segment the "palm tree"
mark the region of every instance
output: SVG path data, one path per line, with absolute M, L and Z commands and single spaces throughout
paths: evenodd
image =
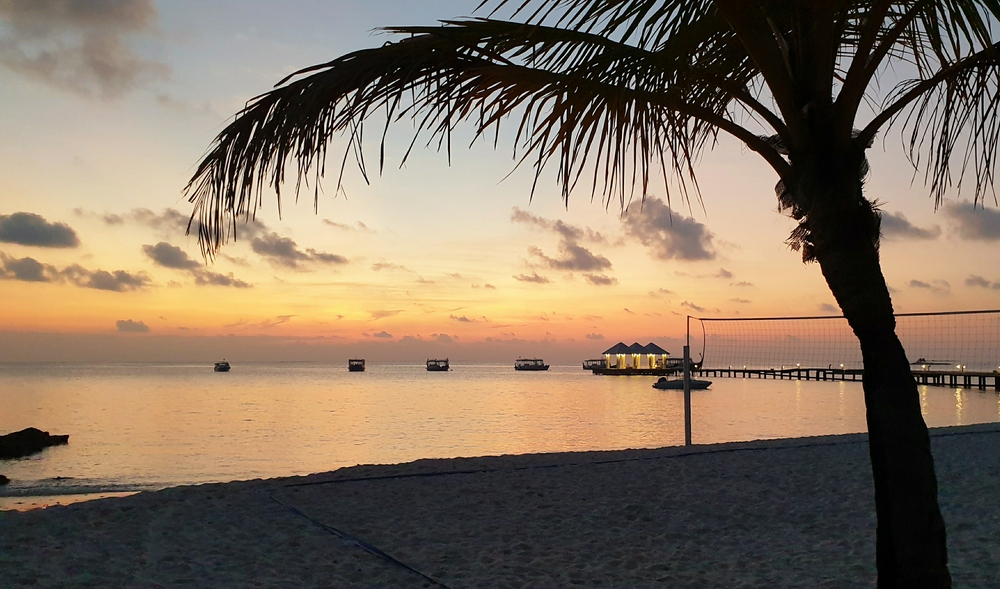
M 937 486 L 928 435 L 906 355 L 896 335 L 892 303 L 879 263 L 880 214 L 864 193 L 867 149 L 879 133 L 894 124 L 910 138 L 904 149 L 916 169 L 923 171 L 936 206 L 948 189 L 970 175 L 977 203 L 992 189 L 997 157 L 1000 54 L 989 29 L 1000 19 L 1000 1 L 991 0 L 483 0 L 486 17 L 445 21 L 436 27 L 388 27 L 400 40 L 298 71 L 251 101 L 217 137 L 186 189 L 203 252 L 210 257 L 236 233 L 238 222 L 252 219 L 267 184 L 274 188 L 280 201 L 287 163 L 295 161 L 296 192 L 303 181 L 322 175 L 328 143 L 340 133 L 350 140 L 342 164 L 351 152 L 368 179 L 362 151 L 364 123 L 372 117 L 385 122 L 414 121 L 414 138 L 449 152 L 452 130 L 462 122 L 473 125 L 478 139 L 497 141 L 500 127 L 513 126 L 515 155 L 539 172 L 555 164 L 564 200 L 578 186 L 624 205 L 636 190 L 645 197 L 652 182 L 679 180 L 684 200 L 697 192 L 693 162 L 721 131 L 733 136 L 762 157 L 778 175 L 778 202 L 799 223 L 787 243 L 819 267 L 860 343 L 864 361 L 864 386 L 877 519 L 876 558 L 880 588 L 950 587 L 944 525 L 937 502 Z

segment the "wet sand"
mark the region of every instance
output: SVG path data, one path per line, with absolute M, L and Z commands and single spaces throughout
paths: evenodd
M 268 587 L 402 588 L 585 587 L 628 588 L 663 587 L 875 587 L 873 492 L 864 435 L 849 435 L 662 449 L 426 460 L 399 465 L 359 466 L 311 476 L 182 487 L 22 512 L 0 512 L 0 587 Z M 940 503 L 948 526 L 951 568 L 956 587 L 994 589 L 1000 585 L 1000 424 L 933 429 L 932 441 L 940 484 Z

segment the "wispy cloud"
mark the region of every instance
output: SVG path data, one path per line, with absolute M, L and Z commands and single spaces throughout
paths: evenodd
M 374 234 L 377 233 L 362 222 L 358 221 L 353 225 L 335 222 L 327 219 L 323 219 L 322 223 L 328 226 L 341 231 L 356 232 Z
M 377 320 L 398 315 L 404 311 L 402 310 L 374 310 L 369 312 L 372 320 Z
M 125 292 L 142 289 L 151 285 L 151 279 L 143 273 L 132 273 L 122 270 L 111 271 L 99 270 L 92 271 L 77 264 L 72 265 L 60 270 L 54 266 L 40 262 L 31 257 L 15 258 L 0 252 L 0 279 L 36 282 L 69 283 L 79 287 L 118 292 Z
M 607 276 L 602 274 L 585 274 L 584 276 L 588 283 L 597 286 L 609 286 L 619 283 L 616 278 Z
M 667 260 L 674 259 L 688 261 L 712 260 L 716 258 L 715 246 L 713 242 L 714 236 L 703 224 L 680 214 L 675 214 L 659 199 L 646 199 L 641 209 L 636 205 L 630 206 L 622 220 L 623 226 L 627 235 L 637 240 L 649 249 L 656 258 Z
M 53 248 L 76 248 L 80 242 L 78 236 L 72 228 L 63 223 L 51 223 L 41 216 L 36 214 L 24 212 L 17 212 L 10 215 L 0 215 L 0 242 L 12 243 L 20 245 Z
M 936 294 L 943 295 L 950 293 L 950 285 L 947 281 L 938 279 L 927 282 L 914 279 L 907 284 L 910 288 L 926 290 L 930 291 Z

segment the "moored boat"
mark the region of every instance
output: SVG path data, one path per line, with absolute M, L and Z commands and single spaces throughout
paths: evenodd
M 515 361 L 514 368 L 515 370 L 524 371 L 544 371 L 548 370 L 550 366 L 541 359 L 535 358 L 519 358 Z
M 606 360 L 602 358 L 596 359 L 588 359 L 583 361 L 582 366 L 584 370 L 592 370 L 595 368 L 600 368 L 605 366 Z
M 230 371 L 231 367 L 227 361 L 223 360 L 214 364 L 214 372 L 226 372 Z
M 365 371 L 365 359 L 348 359 L 348 370 L 351 372 L 361 372 Z
M 684 382 L 683 378 L 679 378 L 669 379 L 665 377 L 660 377 L 651 387 L 661 390 L 683 390 L 684 386 Z M 696 379 L 690 379 L 690 390 L 706 390 L 712 383 L 712 381 Z
M 445 359 L 428 359 L 426 362 L 426 371 L 450 371 L 449 361 L 446 357 Z

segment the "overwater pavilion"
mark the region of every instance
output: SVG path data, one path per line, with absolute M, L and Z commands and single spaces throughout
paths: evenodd
M 610 369 L 615 368 L 620 369 L 631 368 L 636 369 L 643 368 L 643 358 L 645 358 L 645 368 L 652 369 L 665 367 L 669 353 L 658 345 L 651 343 L 644 346 L 636 342 L 629 346 L 620 342 L 604 352 L 605 366 Z

